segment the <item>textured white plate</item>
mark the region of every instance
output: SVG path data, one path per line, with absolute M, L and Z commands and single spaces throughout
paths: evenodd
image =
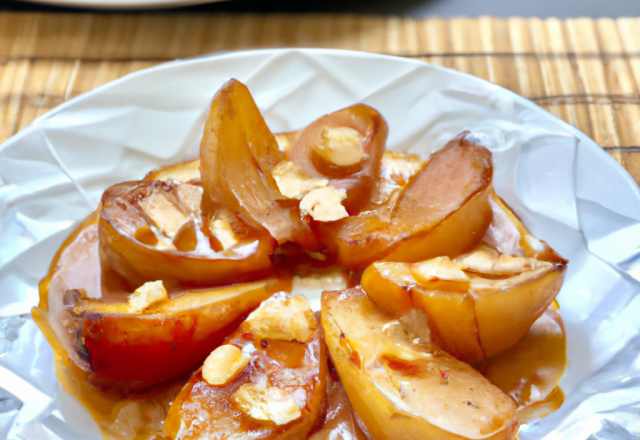
M 481 79 L 417 61 L 363 53 L 328 50 L 271 50 L 234 53 L 166 64 L 124 77 L 75 99 L 46 114 L 0 147 L 0 257 L 0 315 L 23 313 L 37 302 L 36 283 L 44 274 L 52 255 L 75 223 L 94 209 L 104 188 L 116 182 L 138 178 L 154 167 L 196 157 L 204 117 L 211 97 L 230 76 L 246 82 L 274 131 L 299 129 L 323 114 L 360 101 L 372 105 L 384 115 L 390 126 L 389 148 L 426 156 L 464 129 L 472 130 L 494 153 L 496 191 L 510 204 L 535 235 L 544 239 L 571 261 L 566 282 L 559 297 L 568 337 L 569 368 L 561 384 L 569 397 L 560 411 L 523 431 L 521 438 L 587 438 L 593 433 L 613 428 L 640 435 L 640 426 L 628 410 L 640 402 L 639 369 L 640 286 L 636 280 L 640 247 L 640 195 L 637 185 L 617 163 L 585 135 L 525 99 Z M 9 426 L 13 435 L 21 432 L 26 439 L 45 432 L 53 438 L 96 438 L 96 430 L 83 408 L 56 389 L 50 349 L 29 320 L 20 325 L 16 341 L 3 334 L 6 354 L 0 358 L 0 384 L 26 402 Z M 607 371 L 591 377 L 608 363 Z

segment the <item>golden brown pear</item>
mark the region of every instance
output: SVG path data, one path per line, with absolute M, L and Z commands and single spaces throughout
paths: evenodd
M 214 351 L 203 367 L 194 374 L 173 402 L 164 424 L 164 434 L 175 440 L 192 440 L 206 438 L 227 438 L 296 439 L 306 438 L 321 414 L 326 391 L 327 370 L 325 349 L 320 336 L 320 328 L 306 298 L 298 296 L 291 298 L 284 294 L 276 294 L 260 306 L 223 344 L 233 346 L 248 363 L 213 362 L 218 355 Z M 219 381 L 220 371 L 225 372 L 225 381 Z
M 285 158 L 284 152 L 280 150 L 276 139 L 266 123 L 246 86 L 233 78 L 222 86 L 213 99 L 206 122 L 200 150 L 202 184 L 204 191 L 202 202 L 202 215 L 206 218 L 213 218 L 222 208 L 239 213 L 241 218 L 255 227 L 266 229 L 278 243 L 293 242 L 307 249 L 317 249 L 317 241 L 309 226 L 301 219 L 297 202 L 289 200 L 281 195 L 271 172 L 275 166 Z
M 380 171 L 380 165 L 388 134 L 388 127 L 381 115 L 374 108 L 361 104 L 357 104 L 324 116 L 313 122 L 303 130 L 291 151 L 290 160 L 297 164 L 312 177 L 328 179 L 331 187 L 346 190 L 346 198 L 342 203 L 350 214 L 356 214 L 368 203 L 371 193 Z
M 370 301 L 362 289 L 356 288 L 338 292 L 324 292 L 322 299 L 322 325 L 329 352 L 354 410 L 373 440 L 400 439 L 414 440 L 423 439 L 514 439 L 518 430 L 517 407 L 511 398 L 468 365 L 457 360 L 441 350 L 430 341 L 426 316 L 415 309 L 398 320 Z
M 477 144 L 469 134 L 465 132 L 450 142 L 442 149 L 432 155 L 425 166 L 414 176 L 402 190 L 381 207 L 322 226 L 323 242 L 337 253 L 337 262 L 344 266 L 361 266 L 383 258 L 390 261 L 407 261 L 411 262 L 442 255 L 454 256 L 470 250 L 479 243 L 491 220 L 491 209 L 489 202 L 493 170 L 491 154 L 485 147 Z
M 205 218 L 200 211 L 202 187 L 196 184 L 178 182 L 170 178 L 167 182 L 158 180 L 120 183 L 107 189 L 102 196 L 99 220 L 99 230 L 101 253 L 104 263 L 128 280 L 135 287 L 147 281 L 163 280 L 193 284 L 226 284 L 263 278 L 272 274 L 274 270 L 269 257 L 275 246 L 274 240 L 263 230 L 250 227 L 235 216 L 225 212 L 213 219 Z M 180 170 L 166 170 L 172 176 L 181 175 Z

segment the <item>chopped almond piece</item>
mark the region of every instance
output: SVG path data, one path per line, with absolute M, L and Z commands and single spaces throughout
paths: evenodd
M 411 268 L 411 273 L 419 282 L 426 283 L 437 280 L 458 281 L 463 282 L 468 280 L 468 278 L 464 272 L 455 264 L 451 261 L 449 257 L 437 257 L 435 258 L 414 264 Z
M 453 261 L 457 266 L 466 271 L 491 275 L 514 275 L 529 271 L 552 266 L 552 263 L 531 258 L 507 255 L 498 253 L 498 251 L 487 246 L 481 246 L 480 248 L 470 253 L 456 257 Z
M 418 155 L 408 155 L 391 151 L 385 151 L 382 157 L 380 174 L 383 179 L 392 181 L 399 185 L 403 185 L 407 183 L 411 177 L 417 173 L 422 168 L 425 163 Z
M 209 225 L 209 229 L 214 237 L 219 241 L 222 246 L 224 250 L 228 249 L 237 244 L 240 240 L 236 235 L 233 230 L 231 226 L 227 221 L 217 217 L 215 217 L 210 220 Z
M 203 191 L 202 187 L 198 185 L 188 184 L 180 184 L 175 187 L 175 193 L 181 204 L 187 211 L 195 216 L 200 216 L 200 207 Z
M 312 190 L 302 198 L 300 205 L 300 210 L 305 215 L 310 215 L 315 221 L 328 222 L 335 221 L 349 216 L 345 208 L 341 203 L 346 197 L 346 191 L 342 189 L 338 190 L 330 186 Z
M 162 281 L 155 281 L 153 282 L 147 282 L 134 291 L 134 293 L 129 296 L 129 308 L 134 313 L 139 313 L 153 305 L 168 300 L 168 295 L 166 290 L 163 285 Z
M 287 298 L 285 294 L 280 295 L 275 295 L 268 300 L 263 302 L 260 307 L 249 315 L 246 322 L 248 330 L 258 337 L 263 339 L 294 340 L 301 342 L 307 341 L 313 334 L 317 326 L 309 301 L 303 296 L 296 296 L 292 298 Z
M 355 129 L 348 127 L 325 127 L 321 132 L 319 141 L 314 147 L 314 151 L 324 159 L 332 164 L 343 167 L 355 165 L 361 162 L 365 156 L 364 147 L 363 149 L 364 140 L 363 136 Z
M 283 161 L 272 170 L 272 174 L 277 184 L 279 190 L 282 195 L 290 199 L 300 200 L 305 195 L 313 189 L 325 187 L 329 183 L 328 179 L 319 179 L 309 176 L 300 166 L 293 162 L 287 161 Z
M 268 385 L 266 377 L 256 384 L 250 383 L 242 385 L 233 396 L 233 400 L 244 413 L 257 420 L 271 421 L 278 425 L 283 425 L 300 418 L 302 414 L 300 406 L 296 402 L 293 396 L 278 387 Z
M 204 363 L 202 373 L 204 379 L 209 385 L 218 386 L 224 386 L 240 374 L 249 363 L 251 358 L 243 353 L 240 349 L 233 345 L 225 344 L 215 349 L 207 358 Z
M 139 205 L 151 222 L 169 238 L 173 238 L 175 234 L 187 218 L 186 214 L 181 211 L 173 202 L 171 202 L 163 192 L 155 192 L 150 196 L 139 201 Z

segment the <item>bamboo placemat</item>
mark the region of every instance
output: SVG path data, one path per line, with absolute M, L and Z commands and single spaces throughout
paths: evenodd
M 45 112 L 71 98 L 133 71 L 178 58 L 185 58 L 218 51 L 275 47 L 318 47 L 360 50 L 416 58 L 467 72 L 494 82 L 528 98 L 583 131 L 609 152 L 640 184 L 640 18 L 606 19 L 511 19 L 482 18 L 430 19 L 344 15 L 277 15 L 166 13 L 124 14 L 69 14 L 0 12 L 0 143 Z

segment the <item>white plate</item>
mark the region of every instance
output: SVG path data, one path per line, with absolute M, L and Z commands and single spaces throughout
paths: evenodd
M 57 6 L 96 9 L 115 9 L 119 10 L 128 9 L 157 9 L 189 6 L 208 3 L 218 2 L 227 0 L 22 0 L 29 2 Z
M 640 191 L 629 175 L 606 153 L 582 133 L 528 101 L 493 84 L 465 74 L 413 60 L 364 53 L 329 50 L 268 50 L 227 54 L 171 63 L 134 73 L 77 98 L 53 110 L 1 146 L 0 153 L 0 226 L 3 232 L 0 238 L 0 312 L 5 316 L 26 311 L 37 302 L 36 282 L 42 277 L 53 254 L 74 224 L 94 209 L 104 188 L 117 182 L 140 177 L 153 167 L 196 156 L 204 117 L 213 94 L 230 76 L 247 83 L 273 130 L 282 131 L 301 128 L 320 115 L 360 101 L 378 108 L 390 124 L 389 147 L 426 156 L 464 129 L 471 129 L 494 153 L 496 190 L 514 209 L 534 234 L 544 239 L 571 261 L 566 281 L 559 297 L 568 337 L 569 368 L 561 384 L 569 397 L 559 412 L 524 430 L 521 438 L 584 438 L 617 422 L 631 433 L 640 432 L 638 421 L 627 422 L 628 405 L 640 401 L 636 382 L 618 382 L 619 376 L 639 374 L 637 343 L 640 324 L 640 285 L 629 275 L 637 272 L 640 243 Z M 55 391 L 50 349 L 29 320 L 1 359 L 0 384 L 29 403 L 20 413 L 20 430 L 52 430 L 65 439 L 96 436 L 95 428 L 77 403 L 69 411 L 69 397 Z M 614 373 L 593 374 L 608 363 Z M 14 373 L 32 385 L 16 384 Z M 56 400 L 50 405 L 37 404 L 45 397 Z

